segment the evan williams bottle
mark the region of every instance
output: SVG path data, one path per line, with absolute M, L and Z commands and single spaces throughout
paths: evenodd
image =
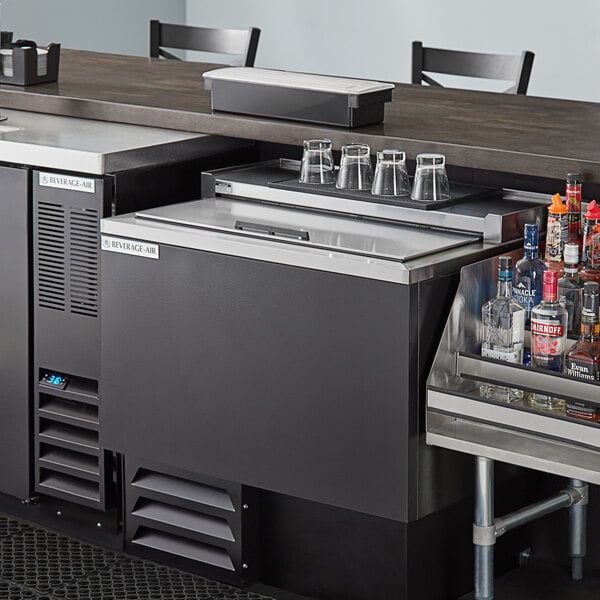
M 583 307 L 581 325 L 581 334 L 578 341 L 570 350 L 566 358 L 566 374 L 571 377 L 586 381 L 600 381 L 600 334 L 599 311 L 599 285 L 595 282 L 586 282 L 584 288 Z M 599 405 L 583 400 L 572 400 L 567 400 L 566 411 L 568 415 L 596 422 L 600 420 L 600 414 Z

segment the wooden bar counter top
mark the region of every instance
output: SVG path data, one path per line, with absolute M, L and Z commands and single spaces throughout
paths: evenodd
M 392 102 L 387 104 L 383 123 L 353 130 L 281 120 L 211 112 L 210 91 L 204 89 L 203 73 L 220 65 L 162 60 L 70 50 L 62 50 L 59 82 L 27 87 L 1 85 L 0 90 L 0 106 L 5 108 L 222 135 L 284 144 L 301 145 L 302 140 L 315 137 L 330 137 L 336 149 L 349 142 L 369 143 L 373 151 L 388 148 L 404 149 L 411 160 L 420 152 L 442 152 L 450 165 L 563 180 L 567 172 L 581 172 L 585 182 L 600 183 L 600 104 L 524 96 L 434 88 L 409 84 L 397 84 Z

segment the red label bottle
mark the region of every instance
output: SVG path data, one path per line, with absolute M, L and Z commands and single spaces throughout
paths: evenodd
M 581 277 L 588 280 L 600 282 L 600 207 L 594 199 L 589 205 L 584 217 L 584 230 L 582 260 L 583 268 L 581 272 Z

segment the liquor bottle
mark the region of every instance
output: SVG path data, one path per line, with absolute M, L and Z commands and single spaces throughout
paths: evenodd
M 588 206 L 587 211 L 584 216 L 584 227 L 582 262 L 583 268 L 581 272 L 581 277 L 588 280 L 600 282 L 600 208 L 594 199 Z
M 482 307 L 482 334 L 481 355 L 486 357 L 518 364 L 522 363 L 523 354 L 525 323 L 525 310 L 512 296 L 512 258 L 508 256 L 501 256 L 498 260 L 498 274 L 497 295 L 485 303 Z M 480 389 L 480 394 L 484 397 L 507 402 L 511 402 L 521 399 L 524 394 L 521 390 L 483 383 Z
M 545 261 L 548 268 L 553 270 L 562 271 L 563 265 L 563 257 L 564 245 L 568 237 L 568 223 L 567 208 L 563 202 L 559 194 L 554 194 L 551 199 L 551 203 L 548 209 L 548 215 L 546 235 Z
M 525 308 L 525 324 L 528 329 L 530 325 L 530 318 L 533 307 L 540 303 L 542 299 L 542 279 L 543 273 L 547 268 L 544 263 L 539 257 L 538 252 L 538 224 L 528 223 L 524 227 L 524 256 L 516 263 L 513 274 L 513 296 L 515 300 Z
M 571 377 L 586 381 L 600 381 L 600 331 L 599 308 L 599 284 L 595 282 L 586 282 L 584 288 L 581 328 L 581 334 L 577 343 L 572 346 L 566 357 L 566 374 Z M 600 422 L 600 406 L 583 400 L 568 400 L 566 406 L 567 415 L 595 422 Z
M 581 185 L 582 179 L 580 173 L 569 173 L 567 176 L 565 200 L 567 210 L 568 232 L 568 243 L 577 243 L 579 252 L 581 256 L 582 242 L 581 213 Z
M 579 256 L 577 243 L 566 243 L 564 253 L 564 274 L 558 281 L 558 287 L 559 301 L 562 306 L 567 309 L 568 315 L 568 320 L 567 335 L 579 335 L 581 319 L 581 307 L 583 282 L 579 276 Z
M 561 306 L 558 300 L 558 275 L 556 271 L 549 270 L 544 272 L 543 279 L 543 301 L 531 310 L 531 337 L 532 367 L 559 372 L 563 371 L 565 355 L 565 345 L 568 315 L 567 310 Z M 534 407 L 549 410 L 564 410 L 564 402 L 549 396 L 541 394 L 533 394 L 530 401 Z

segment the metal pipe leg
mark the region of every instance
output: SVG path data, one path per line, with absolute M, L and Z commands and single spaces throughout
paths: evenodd
M 494 464 L 492 460 L 481 457 L 476 457 L 475 488 L 475 513 L 473 539 L 475 560 L 474 575 L 475 600 L 492 600 L 494 595 L 494 546 L 495 540 L 494 511 L 494 485 L 493 470 Z
M 584 499 L 569 507 L 569 554 L 571 558 L 571 563 L 572 579 L 577 580 L 582 579 L 583 575 L 583 559 L 586 553 L 586 528 L 587 506 L 587 484 L 582 481 L 573 479 L 569 481 L 569 486 L 581 492 Z

